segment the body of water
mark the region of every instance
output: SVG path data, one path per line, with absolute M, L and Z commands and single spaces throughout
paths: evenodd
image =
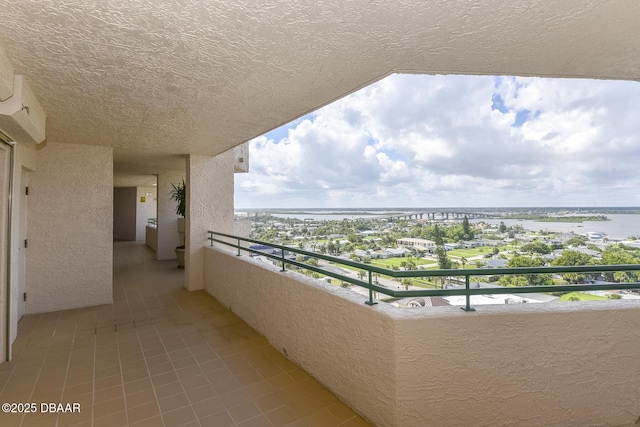
M 502 220 L 507 226 L 521 225 L 525 230 L 537 231 L 562 232 L 573 232 L 579 234 L 584 234 L 588 232 L 593 232 L 604 233 L 611 239 L 617 239 L 621 240 L 631 236 L 640 236 L 640 215 L 636 214 L 606 214 L 610 221 L 587 221 L 580 223 L 550 222 L 543 222 L 528 220 L 502 219 L 473 219 L 469 222 L 484 222 L 494 225 L 499 225 Z
M 485 222 L 494 225 L 499 225 L 502 220 L 508 226 L 521 225 L 524 229 L 533 231 L 566 232 L 573 232 L 579 234 L 584 234 L 588 232 L 593 232 L 604 233 L 611 239 L 624 239 L 630 236 L 640 236 L 640 215 L 636 214 L 606 214 L 610 221 L 587 221 L 580 223 L 550 222 L 542 222 L 530 220 L 500 219 L 471 219 L 470 222 Z M 289 214 L 285 213 L 273 214 L 274 217 L 283 218 L 293 218 L 301 220 L 309 219 L 314 221 L 352 219 L 374 219 L 377 217 L 387 215 L 393 211 L 384 212 L 376 211 L 375 214 L 354 214 L 350 212 L 346 214 L 342 214 L 337 212 L 324 214 L 306 213 Z
M 348 215 L 335 213 L 333 214 L 308 214 L 270 214 L 273 216 L 279 218 L 290 218 L 302 220 L 306 220 L 308 219 L 316 221 L 331 220 L 356 219 L 364 218 L 365 219 L 375 219 L 380 216 L 384 216 L 384 214 L 346 214 Z

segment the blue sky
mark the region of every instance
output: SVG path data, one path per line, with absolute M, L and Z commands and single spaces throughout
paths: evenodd
M 619 206 L 640 205 L 640 174 L 638 166 L 640 158 L 640 83 L 622 81 L 476 76 L 393 75 L 255 139 L 250 142 L 250 173 L 236 175 L 236 208 L 285 207 L 358 207 L 527 206 Z

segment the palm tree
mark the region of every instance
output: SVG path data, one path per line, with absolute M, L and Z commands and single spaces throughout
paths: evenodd
M 464 269 L 466 264 L 468 263 L 468 259 L 466 257 L 462 256 L 461 258 L 460 256 L 460 262 L 461 264 L 463 269 Z

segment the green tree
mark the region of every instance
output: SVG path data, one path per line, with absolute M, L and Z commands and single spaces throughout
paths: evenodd
M 468 259 L 466 257 L 462 256 L 461 258 L 460 256 L 460 265 L 461 263 L 463 270 L 468 262 Z
M 521 251 L 532 254 L 547 254 L 551 253 L 551 248 L 547 245 L 540 241 L 536 240 L 522 246 L 520 249 Z
M 465 215 L 462 222 L 463 231 L 465 240 L 470 240 L 474 238 L 474 233 L 471 229 L 468 217 Z
M 558 266 L 576 266 L 593 264 L 593 260 L 591 256 L 577 251 L 565 250 L 561 256 L 552 261 L 551 265 Z M 563 279 L 570 283 L 578 283 L 583 281 L 588 275 L 584 273 L 563 273 Z
M 444 241 L 439 227 L 436 224 L 435 228 L 436 232 L 435 237 L 435 241 L 436 249 L 435 249 L 438 260 L 438 264 L 440 269 L 451 269 L 451 262 L 448 257 L 444 244 Z
M 587 236 L 577 235 L 570 239 L 565 242 L 565 245 L 574 247 L 585 246 L 585 245 L 588 240 Z
M 624 250 L 616 246 L 611 246 L 601 253 L 603 264 L 608 265 L 636 264 L 640 263 L 640 259 L 630 252 Z M 628 271 L 630 272 L 608 272 L 604 273 L 605 277 L 608 281 L 620 282 L 631 281 L 636 281 L 640 280 L 640 272 Z
M 507 226 L 503 223 L 505 222 L 501 221 L 499 227 L 499 232 L 501 233 L 505 233 L 507 230 Z
M 499 282 L 504 286 L 536 286 L 553 285 L 553 282 L 549 274 L 528 274 L 524 275 L 516 275 L 504 276 L 499 279 Z M 508 261 L 507 266 L 511 268 L 524 267 L 539 267 L 544 265 L 543 260 L 538 257 L 519 256 L 515 256 Z
M 327 250 L 329 254 L 335 254 L 337 251 L 335 244 L 331 241 L 329 241 L 329 242 L 326 246 Z

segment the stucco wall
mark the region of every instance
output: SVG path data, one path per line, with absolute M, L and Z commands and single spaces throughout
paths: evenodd
M 136 240 L 136 216 L 137 204 L 136 199 L 138 190 L 134 187 L 127 187 L 123 188 L 113 188 L 113 236 L 114 240 L 119 240 L 132 241 Z
M 640 323 L 640 302 L 630 301 L 558 304 L 529 304 L 513 306 L 482 306 L 474 313 L 466 313 L 458 308 L 440 308 L 429 310 L 406 310 L 396 322 L 397 373 L 398 391 L 398 426 L 436 425 L 541 426 L 621 425 L 635 422 L 640 414 L 640 332 L 637 327 Z
M 197 290 L 204 289 L 204 245 L 208 244 L 207 231 L 214 230 L 225 233 L 233 233 L 234 227 L 234 150 L 229 150 L 215 157 L 192 155 L 188 155 L 187 170 L 188 180 L 187 184 L 186 231 L 186 244 L 187 250 L 185 268 L 185 287 L 190 290 Z
M 136 208 L 136 240 L 141 241 L 145 240 L 146 234 L 146 228 L 149 218 L 157 218 L 157 187 L 137 187 Z M 144 197 L 144 203 L 142 200 Z
M 274 347 L 286 353 L 290 359 L 298 364 L 331 390 L 341 399 L 379 426 L 394 426 L 395 372 L 395 350 L 393 344 L 393 319 L 385 314 L 385 307 L 372 309 L 363 303 L 364 298 L 344 289 L 294 273 L 280 273 L 277 267 L 258 262 L 246 256 L 240 257 L 211 248 L 205 248 L 205 289 L 269 340 Z
M 27 313 L 45 312 L 108 303 L 112 302 L 113 194 L 113 160 L 112 148 L 49 142 L 37 147 L 37 171 L 31 175 L 28 212 L 29 224 L 29 248 L 27 256 Z
M 640 413 L 640 302 L 630 300 L 558 304 L 533 304 L 478 307 L 478 311 L 467 313 L 456 307 L 440 307 L 429 309 L 402 309 L 382 304 L 371 307 L 364 305 L 362 297 L 290 272 L 282 273 L 272 266 L 214 248 L 206 249 L 206 290 L 264 335 L 277 349 L 285 348 L 291 358 L 377 426 L 542 426 L 621 425 L 635 423 Z

